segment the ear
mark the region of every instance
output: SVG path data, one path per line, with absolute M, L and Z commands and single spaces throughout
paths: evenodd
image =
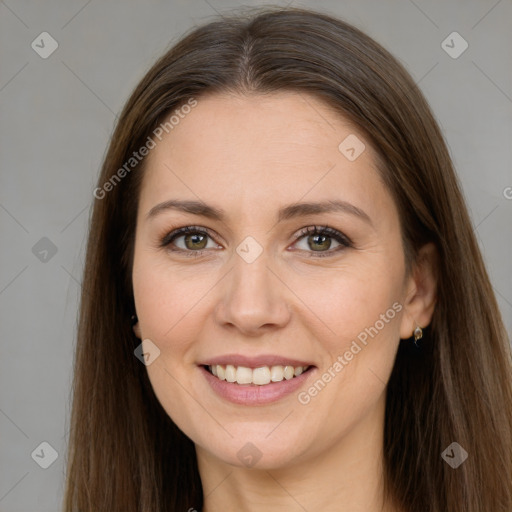
M 428 326 L 431 321 L 435 307 L 437 287 L 437 274 L 438 256 L 437 249 L 434 243 L 431 242 L 424 245 L 420 250 L 410 275 L 405 286 L 404 311 L 401 322 L 400 331 L 400 338 L 407 339 L 411 337 L 417 324 L 422 328 Z
M 141 339 L 141 335 L 140 328 L 138 320 L 132 327 L 134 333 L 137 338 Z

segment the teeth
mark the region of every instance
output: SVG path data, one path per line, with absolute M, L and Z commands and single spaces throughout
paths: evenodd
M 301 366 L 297 367 L 277 365 L 272 367 L 264 366 L 253 369 L 241 366 L 236 367 L 232 365 L 212 365 L 207 367 L 212 374 L 221 380 L 225 380 L 231 383 L 235 382 L 240 385 L 266 385 L 272 382 L 279 382 L 283 380 L 289 380 L 300 375 L 310 367 L 308 366 Z
M 273 366 L 270 371 L 271 375 L 271 381 L 274 382 L 278 382 L 283 380 L 283 375 L 284 367 L 282 366 Z
M 294 367 L 290 366 L 285 366 L 284 368 L 284 372 L 283 372 L 285 380 L 289 380 L 294 377 Z
M 259 385 L 265 385 L 270 383 L 271 379 L 271 371 L 269 367 L 262 367 L 254 369 L 251 373 L 252 373 L 252 383 Z
M 239 384 L 250 384 L 252 381 L 253 376 L 252 373 L 253 373 L 251 369 L 250 368 L 242 367 L 238 367 L 236 371 L 236 382 Z
M 236 381 L 236 370 L 234 366 L 232 365 L 227 365 L 225 371 L 225 380 L 232 383 Z

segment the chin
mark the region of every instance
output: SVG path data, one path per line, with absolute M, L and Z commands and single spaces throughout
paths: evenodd
M 294 465 L 302 458 L 310 441 L 305 439 L 301 439 L 300 433 L 286 431 L 272 439 L 273 434 L 267 435 L 280 423 L 278 422 L 269 428 L 266 424 L 263 429 L 260 422 L 252 428 L 245 428 L 242 432 L 230 431 L 235 437 L 228 439 L 219 440 L 210 438 L 201 440 L 200 445 L 210 456 L 227 464 L 240 468 L 268 470 L 274 470 Z

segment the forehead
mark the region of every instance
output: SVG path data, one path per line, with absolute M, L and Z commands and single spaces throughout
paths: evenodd
M 303 200 L 344 199 L 375 213 L 381 208 L 393 208 L 391 198 L 384 188 L 376 167 L 377 156 L 366 140 L 349 122 L 323 102 L 310 95 L 290 92 L 281 92 L 267 95 L 248 95 L 216 94 L 198 98 L 196 105 L 169 130 L 148 154 L 140 199 L 142 211 L 148 211 L 155 203 L 176 197 L 200 200 L 225 206 L 228 202 L 241 213 L 244 207 L 251 209 L 264 207 Z M 364 145 L 364 151 L 352 162 L 346 155 L 346 139 L 359 152 Z

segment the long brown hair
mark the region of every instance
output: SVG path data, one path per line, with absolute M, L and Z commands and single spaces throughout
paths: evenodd
M 138 197 L 145 159 L 130 168 L 125 164 L 173 110 L 208 93 L 261 94 L 284 90 L 314 95 L 353 123 L 368 139 L 380 156 L 380 172 L 399 209 L 408 272 L 421 245 L 432 241 L 438 249 L 438 286 L 436 306 L 431 325 L 425 329 L 420 350 L 412 350 L 410 340 L 401 343 L 387 390 L 384 445 L 386 493 L 407 512 L 510 512 L 512 508 L 512 369 L 510 344 L 473 230 L 458 180 L 440 130 L 420 90 L 402 66 L 380 45 L 351 25 L 327 15 L 300 8 L 268 8 L 231 15 L 192 30 L 159 59 L 139 83 L 121 113 L 101 171 L 90 227 L 76 349 L 64 512 L 201 510 L 203 498 L 194 445 L 174 424 L 156 399 L 143 364 L 133 355 L 139 341 L 132 332 L 130 317 L 134 312 L 131 272 Z M 455 470 L 440 455 L 454 441 L 467 451 L 468 459 Z

